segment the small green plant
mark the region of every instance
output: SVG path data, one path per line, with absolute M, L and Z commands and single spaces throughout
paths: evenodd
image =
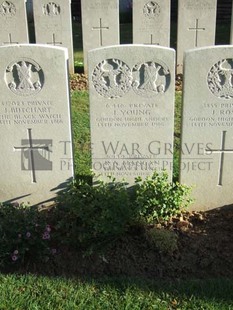
M 37 208 L 29 207 L 22 204 L 21 205 L 6 204 L 8 205 L 0 205 L 0 266 L 4 267 L 9 264 L 23 265 L 38 261 L 47 261 L 52 253 L 53 255 L 56 250 L 50 247 L 52 230 L 52 227 L 46 223 L 46 219 L 41 212 L 39 212 Z
M 179 213 L 192 202 L 189 196 L 191 190 L 188 186 L 182 185 L 177 182 L 173 183 L 168 180 L 168 173 L 164 171 L 160 174 L 156 171 L 151 177 L 147 177 L 143 182 L 141 178 L 136 178 L 136 204 L 139 210 L 140 216 L 144 218 L 147 223 L 152 223 L 167 220 L 171 217 Z
M 168 254 L 172 255 L 177 249 L 178 251 L 178 238 L 175 232 L 167 229 L 159 229 L 155 227 L 146 230 L 146 238 L 148 242 L 151 247 L 157 249 L 160 253 L 164 254 Z
M 80 178 L 70 187 L 69 191 L 60 197 L 60 205 L 57 209 L 59 214 L 63 213 L 63 216 L 59 215 L 60 219 L 56 226 L 57 230 L 61 230 L 66 231 L 66 239 L 70 245 L 74 246 L 97 247 L 114 240 L 125 233 L 130 223 L 134 217 L 134 210 L 126 187 L 124 183 L 117 183 L 114 179 L 107 183 L 100 181 L 94 185 L 86 179 Z
M 102 246 L 118 238 L 127 232 L 128 228 L 133 225 L 143 223 L 153 223 L 154 221 L 165 220 L 178 213 L 190 202 L 188 196 L 190 189 L 177 183 L 173 184 L 168 181 L 168 176 L 164 171 L 162 174 L 154 173 L 152 177 L 148 178 L 144 181 L 137 179 L 135 185 L 129 190 L 123 182 L 117 182 L 113 179 L 109 179 L 109 182 L 100 181 L 93 185 L 90 178 L 78 177 L 75 183 L 71 184 L 69 190 L 60 195 L 57 210 L 56 231 L 63 235 L 63 241 L 73 247 L 82 247 L 86 248 Z

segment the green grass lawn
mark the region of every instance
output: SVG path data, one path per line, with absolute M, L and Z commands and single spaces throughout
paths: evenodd
M 55 278 L 49 278 L 40 276 L 28 275 L 0 275 L 0 310 L 35 310 L 76 310 L 146 310 L 154 309 L 167 310 L 180 309 L 185 310 L 228 310 L 233 309 L 233 281 L 225 279 L 219 280 L 200 280 L 179 282 L 168 282 L 126 279 L 120 278 L 107 278 L 99 280 L 86 280 Z
M 90 175 L 91 163 L 90 138 L 90 134 L 89 111 L 89 101 L 88 92 L 85 91 L 81 92 L 74 91 L 71 96 L 72 102 L 72 126 L 73 130 L 74 152 L 74 157 L 75 171 L 76 175 Z

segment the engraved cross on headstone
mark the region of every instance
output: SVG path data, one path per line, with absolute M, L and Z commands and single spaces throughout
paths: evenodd
M 151 34 L 150 37 L 150 42 L 148 43 L 143 43 L 146 45 L 161 45 L 157 42 L 155 42 L 157 43 L 153 42 L 153 34 Z
M 33 146 L 32 131 L 33 130 L 29 128 L 28 131 L 28 142 L 29 146 L 14 147 L 15 152 L 16 151 L 20 150 L 19 151 L 25 150 L 29 152 L 29 157 L 30 165 L 32 173 L 32 183 L 36 183 L 36 171 L 34 155 L 34 151 L 39 150 L 44 150 L 49 151 L 49 147 L 47 146 Z
M 190 31 L 195 31 L 195 47 L 199 46 L 198 45 L 198 32 L 201 31 L 205 31 L 205 28 L 201 27 L 201 28 L 198 27 L 199 21 L 197 18 L 195 22 L 195 27 L 189 28 L 187 29 Z
M 53 32 L 52 38 L 52 42 L 47 42 L 47 44 L 51 44 L 55 46 L 58 45 L 62 45 L 62 42 L 56 42 L 55 35 Z
M 10 32 L 8 35 L 8 37 L 9 41 L 7 42 L 3 42 L 3 44 L 19 44 L 19 42 L 13 42 L 12 40 L 12 36 Z
M 100 38 L 100 46 L 103 46 L 103 30 L 109 30 L 109 27 L 105 26 L 107 27 L 102 26 L 102 18 L 100 18 L 100 23 L 98 27 L 92 27 L 92 30 L 99 30 Z
M 218 185 L 220 186 L 224 185 L 222 184 L 223 176 L 224 158 L 225 153 L 232 153 L 233 155 L 233 148 L 231 149 L 226 149 L 225 147 L 226 135 L 227 131 L 223 131 L 222 133 L 221 142 L 221 148 L 219 149 L 214 149 L 206 150 L 206 152 L 208 152 L 220 154 L 219 167 L 218 181 Z

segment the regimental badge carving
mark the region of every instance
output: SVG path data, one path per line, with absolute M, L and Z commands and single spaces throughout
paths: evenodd
M 26 96 L 33 95 L 39 92 L 42 88 L 44 84 L 44 74 L 41 68 L 34 60 L 30 59 L 22 59 L 18 61 L 10 63 L 7 67 L 5 73 L 5 81 L 9 89 L 13 92 L 18 95 Z
M 0 6 L 0 14 L 4 16 L 10 17 L 15 15 L 16 13 L 16 8 L 14 4 L 12 2 L 8 1 L 4 1 Z
M 43 8 L 43 14 L 46 15 L 50 16 L 55 15 L 60 15 L 61 11 L 60 5 L 57 4 L 53 2 L 49 2 L 49 3 L 44 5 Z
M 224 59 L 213 65 L 208 74 L 207 81 L 209 89 L 213 94 L 219 98 L 225 99 L 229 99 L 233 98 L 233 59 Z
M 160 14 L 160 8 L 159 4 L 154 1 L 151 1 L 149 2 L 144 5 L 143 12 L 146 17 L 150 18 L 154 18 Z
M 147 62 L 140 64 L 135 65 L 132 70 L 133 76 L 133 82 L 132 86 L 135 93 L 144 97 L 152 97 L 166 92 L 170 84 L 171 77 L 170 72 L 168 68 L 165 64 L 160 61 L 154 62 Z
M 116 59 L 107 59 L 98 64 L 95 68 L 92 75 L 92 81 L 95 88 L 98 93 L 103 96 L 107 98 L 112 99 L 121 97 L 128 92 L 131 88 L 132 78 L 132 74 L 130 69 L 123 61 Z

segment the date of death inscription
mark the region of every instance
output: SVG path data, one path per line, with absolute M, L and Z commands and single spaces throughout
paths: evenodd
M 188 120 L 188 126 L 191 127 L 233 127 L 233 103 L 204 103 L 202 106 L 202 115 L 198 115 L 198 114 L 191 116 Z
M 123 104 L 116 104 L 110 105 L 106 104 L 106 109 L 109 115 L 96 117 L 95 120 L 97 127 L 102 128 L 110 127 L 115 128 L 141 127 L 165 127 L 169 122 L 169 117 L 160 115 L 158 115 L 157 108 L 157 104 L 153 103 L 145 103 L 135 104 L 131 103 L 127 107 Z
M 0 106 L 0 125 L 22 125 L 45 124 L 54 125 L 63 123 L 63 115 L 57 111 L 56 104 L 52 101 L 48 101 L 44 100 L 42 101 L 36 100 L 32 101 L 26 100 L 24 101 L 1 101 Z

